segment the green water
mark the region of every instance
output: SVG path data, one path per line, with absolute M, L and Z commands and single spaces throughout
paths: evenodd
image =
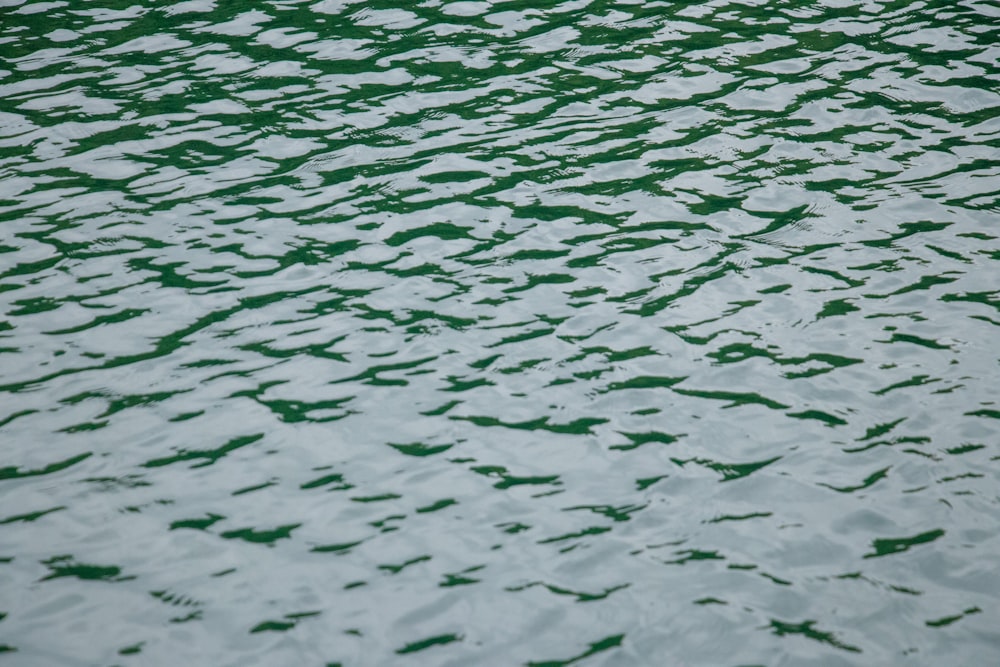
M 15 665 L 769 665 L 995 665 L 1000 654 L 1000 11 L 995 1 L 757 0 L 694 2 L 300 2 L 0 0 L 0 663 Z

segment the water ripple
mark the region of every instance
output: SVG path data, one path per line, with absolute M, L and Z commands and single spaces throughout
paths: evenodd
M 996 652 L 998 505 L 996 338 L 998 238 L 990 226 L 999 211 L 997 10 L 982 1 L 691 4 L 568 0 L 531 8 L 480 0 L 401 7 L 336 0 L 267 2 L 253 8 L 206 1 L 97 7 L 64 2 L 0 1 L 0 443 L 0 582 L 0 651 L 23 665 L 193 662 L 216 664 L 650 664 L 893 664 L 905 660 L 987 665 Z

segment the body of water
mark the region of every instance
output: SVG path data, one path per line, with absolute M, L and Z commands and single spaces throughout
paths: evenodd
M 465 2 L 0 0 L 0 663 L 15 665 L 806 665 L 991 665 L 1000 659 L 1000 7 L 989 0 L 793 0 Z

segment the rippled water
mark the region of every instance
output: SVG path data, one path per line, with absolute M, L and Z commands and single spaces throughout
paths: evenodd
M 1000 655 L 1000 346 L 1000 10 L 994 2 L 837 0 L 666 2 L 350 2 L 101 2 L 0 0 L 0 650 L 12 665 L 566 665 L 988 665 Z

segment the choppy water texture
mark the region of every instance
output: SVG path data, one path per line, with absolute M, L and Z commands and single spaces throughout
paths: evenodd
M 9 665 L 989 665 L 1000 655 L 1000 270 L 1000 6 L 985 0 L 898 1 L 521 2 L 102 2 L 1 0 L 0 19 L 0 647 Z

